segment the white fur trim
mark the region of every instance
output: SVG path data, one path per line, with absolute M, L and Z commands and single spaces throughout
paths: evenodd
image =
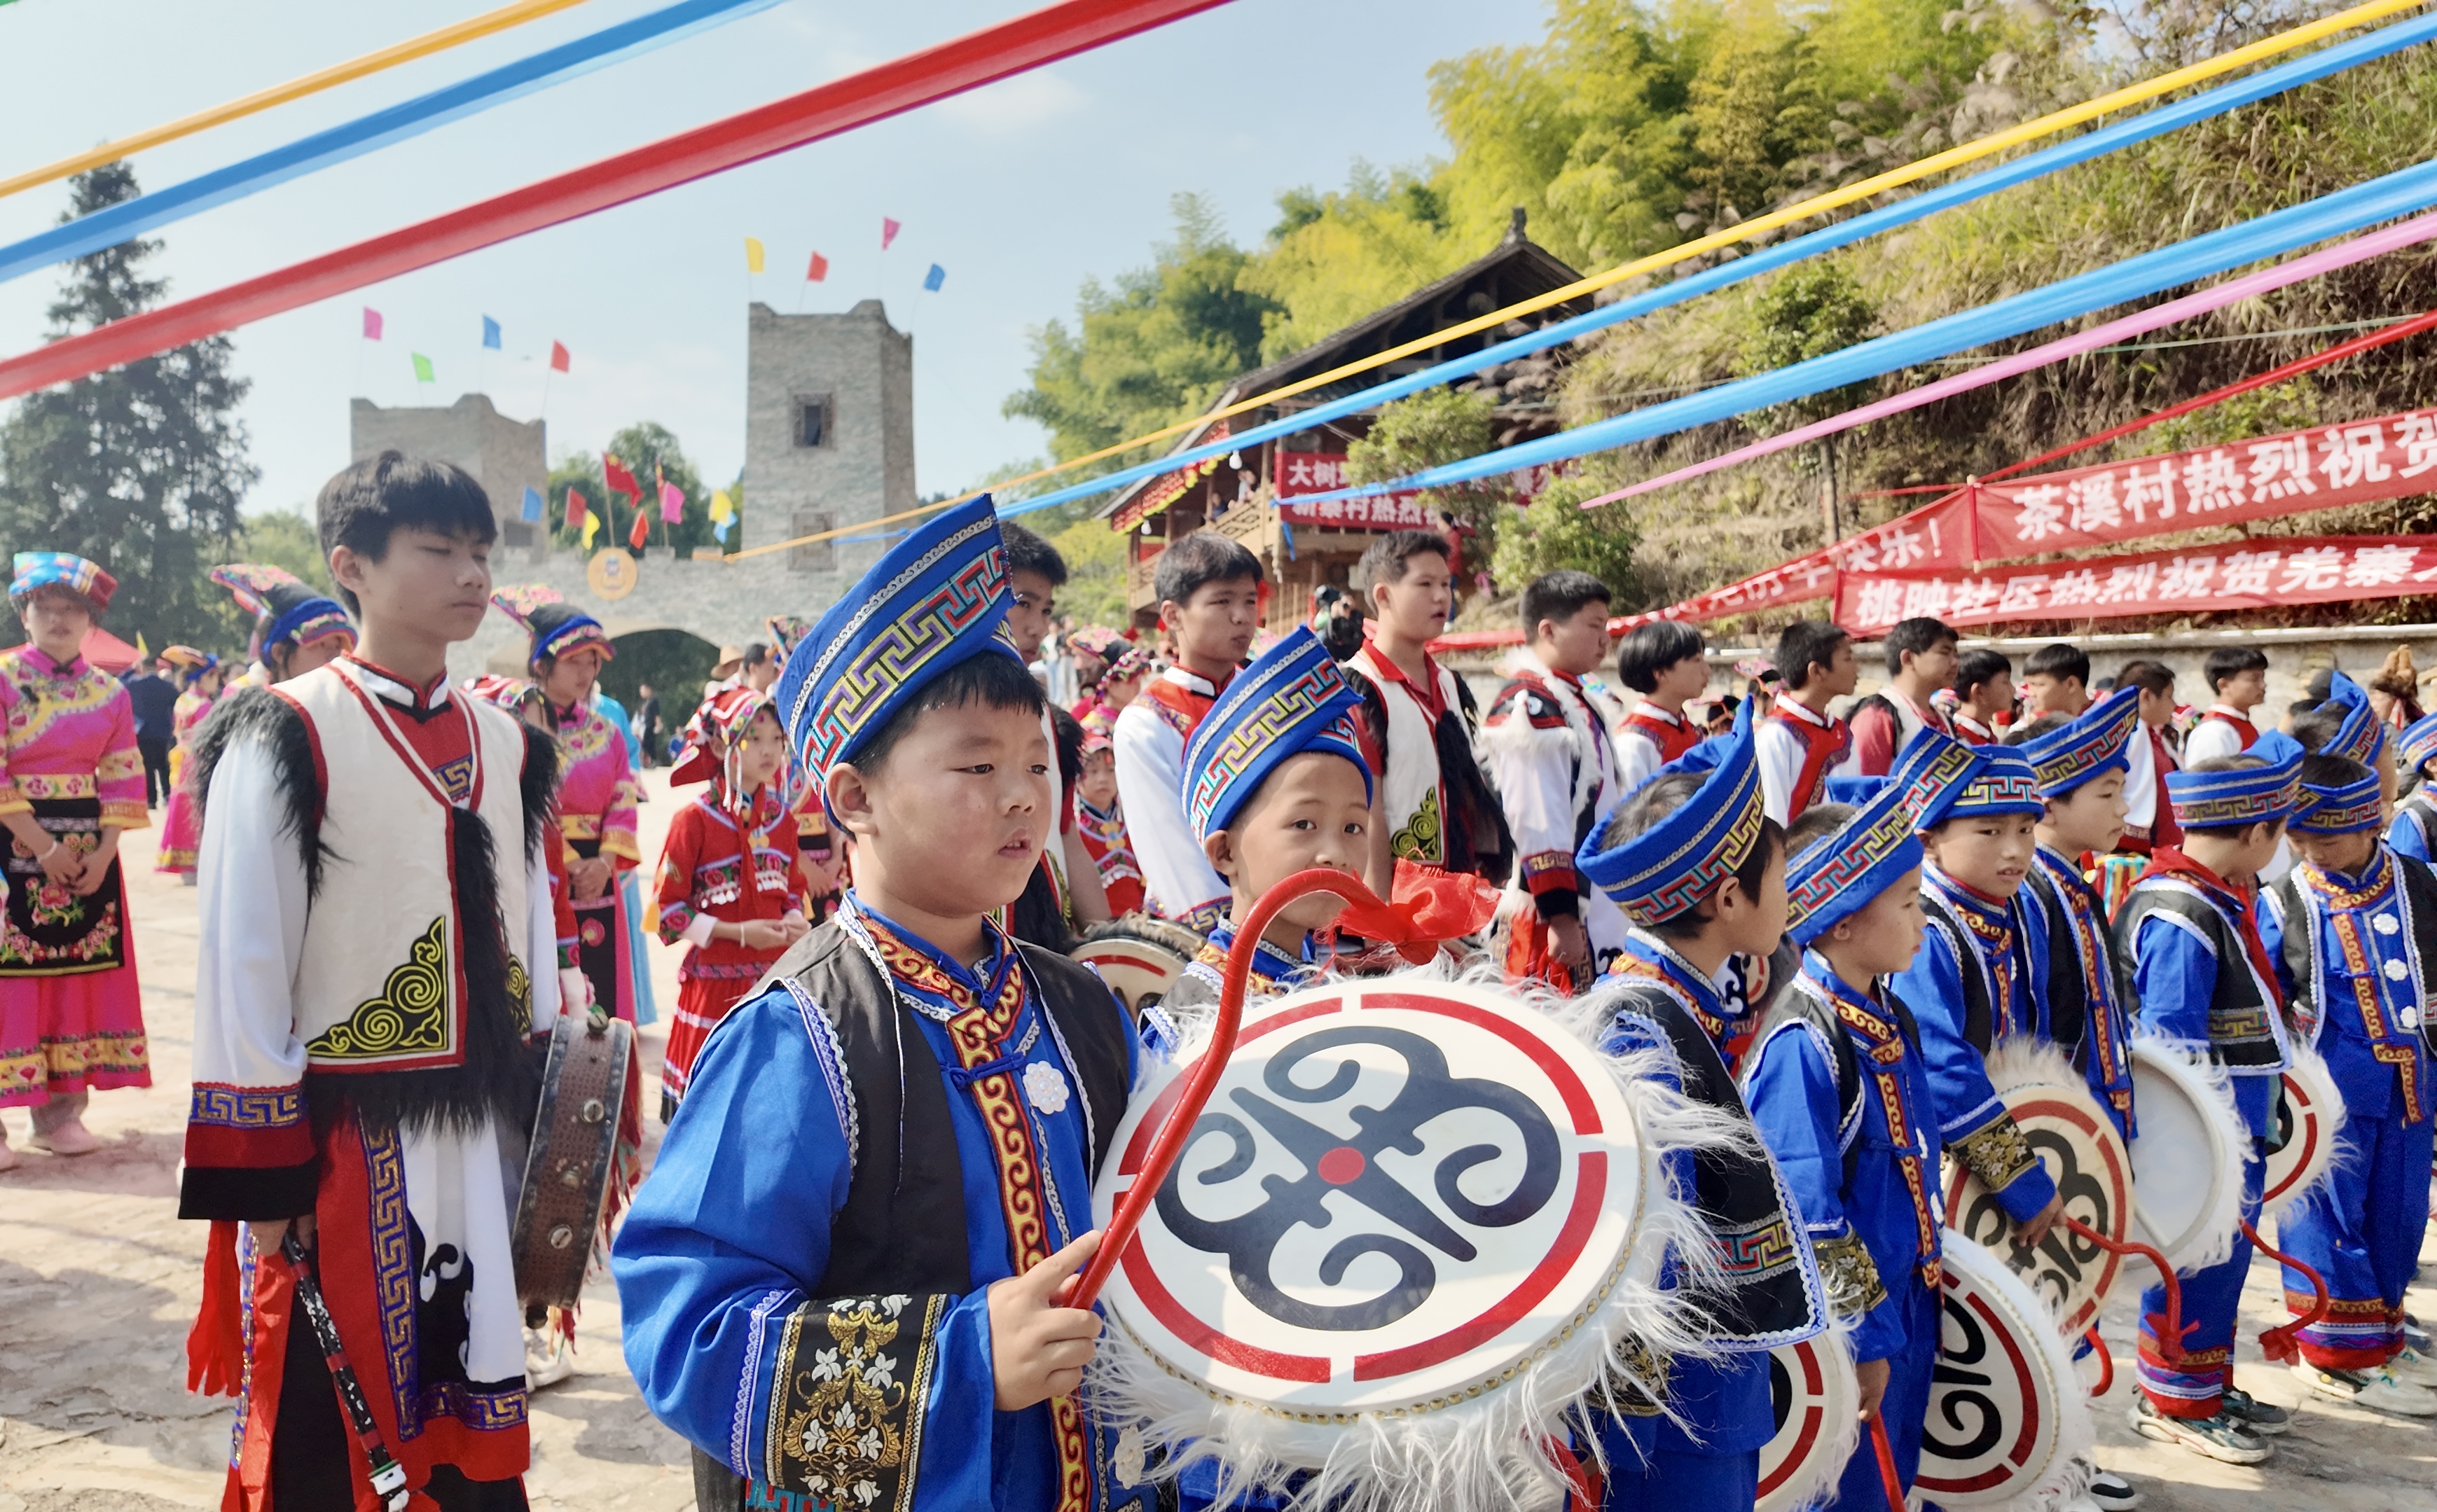
M 2188 1275 L 2230 1259 L 2241 1218 L 2242 1183 L 2239 1166 L 2240 1152 L 2248 1149 L 2252 1136 L 2234 1101 L 2232 1079 L 2203 1048 L 2136 1033 L 2130 1047 L 2137 1065 L 2148 1060 L 2153 1069 L 2179 1083 L 2210 1124 L 2216 1149 L 2234 1152 L 2237 1165 L 2219 1181 L 2202 1227 L 2203 1239 L 2165 1257 L 2181 1275 Z M 2121 1285 L 2142 1285 L 2154 1280 L 2154 1268 L 2138 1256 L 2129 1257 Z M 2139 1198 L 2140 1138 L 2134 1140 L 2136 1206 Z M 2136 1220 L 2134 1236 L 2151 1243 L 2159 1243 Z M 2136 1118 L 2141 1117 L 2140 1102 L 2136 1094 Z

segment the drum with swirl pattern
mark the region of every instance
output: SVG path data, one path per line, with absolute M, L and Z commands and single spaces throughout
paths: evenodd
M 2094 1436 L 2086 1398 L 2073 1368 L 2070 1351 L 2043 1301 L 1990 1251 L 1950 1227 L 1943 1235 L 1944 1291 L 1939 1357 L 1933 1376 L 1915 1488 L 1923 1499 L 1948 1507 L 2025 1504 L 2066 1486 L 2073 1459 L 2087 1452 Z

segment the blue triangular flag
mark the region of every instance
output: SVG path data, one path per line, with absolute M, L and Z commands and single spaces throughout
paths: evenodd
M 542 519 L 545 506 L 543 495 L 533 486 L 527 485 L 523 488 L 521 517 L 526 522 L 536 522 Z
M 732 521 L 732 517 L 721 519 L 714 524 L 712 531 L 716 540 L 725 545 Z
M 499 322 L 487 316 L 482 316 L 482 347 L 490 349 L 501 349 L 501 327 Z
M 945 275 L 943 268 L 936 263 L 931 265 L 921 287 L 927 291 L 938 291 L 942 287 Z

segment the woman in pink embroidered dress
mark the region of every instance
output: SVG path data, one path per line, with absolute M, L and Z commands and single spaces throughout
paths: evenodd
M 0 920 L 0 1104 L 33 1108 L 33 1146 L 60 1155 L 88 1154 L 101 1143 L 80 1121 L 90 1089 L 149 1086 L 149 1052 L 117 854 L 120 832 L 148 826 L 144 775 L 128 692 L 80 655 L 82 642 L 117 583 L 91 562 L 65 553 L 18 552 L 9 597 L 30 638 L 0 655 L 0 821 L 9 834 L 5 863 L 8 897 Z M 20 1159 L 0 1131 L 0 1171 Z
M 201 836 L 200 797 L 188 791 L 183 779 L 186 758 L 204 719 L 210 714 L 221 690 L 223 670 L 219 657 L 176 644 L 162 652 L 162 659 L 177 669 L 183 689 L 176 703 L 173 722 L 174 744 L 170 754 L 170 796 L 166 808 L 156 860 L 156 872 L 179 876 L 184 885 L 194 885 Z

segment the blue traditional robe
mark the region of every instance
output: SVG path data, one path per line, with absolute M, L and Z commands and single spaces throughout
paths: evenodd
M 1920 1046 L 1885 995 L 1854 989 L 1815 950 L 1791 990 L 1801 998 L 1772 1017 L 1753 1052 L 1744 1086 L 1752 1116 L 1787 1182 L 1817 1257 L 1832 1306 L 1852 1328 L 1847 1339 L 1857 1362 L 1887 1361 L 1890 1374 L 1882 1407 L 1902 1482 L 1908 1489 L 1917 1471 L 1930 1384 L 1939 1348 L 1941 1253 L 1934 1099 Z M 1875 1453 L 1866 1442 L 1848 1462 L 1837 1495 L 1846 1506 L 1877 1506 L 1885 1502 Z M 1832 1033 L 1845 1040 L 1854 1079 L 1850 1103 L 1838 1072 L 1840 1054 Z
M 628 1364 L 655 1415 L 748 1482 L 747 1504 L 805 1512 L 827 1507 L 1093 1509 L 1148 1499 L 1122 1486 L 1110 1469 L 1115 1437 L 1086 1420 L 1078 1397 L 1003 1414 L 996 1409 L 987 1289 L 1091 1228 L 1093 1118 L 1074 1059 L 1016 947 L 991 929 L 989 958 L 970 968 L 859 903 L 850 891 L 837 921 L 878 959 L 938 1064 L 960 1168 L 971 1290 L 960 1295 L 835 1297 L 822 1295 L 860 1142 L 901 1137 L 895 1129 L 859 1125 L 842 1050 L 828 1016 L 791 979 L 740 1005 L 715 1029 L 614 1248 Z M 1127 1041 L 1127 1076 L 1135 1076 L 1138 1045 Z
M 1930 861 L 1922 868 L 1922 897 L 1930 920 L 1913 965 L 1888 985 L 1915 1013 L 1940 1141 L 1976 1176 L 2018 1224 L 2035 1216 L 2056 1196 L 2055 1183 L 2033 1155 L 1995 1092 L 1985 1067 L 1985 1048 L 2020 1034 L 2046 1037 L 2047 1023 L 2027 956 L 2020 898 L 1997 902 L 1952 879 Z
M 2130 1046 L 2131 1025 L 2124 990 L 2125 980 L 2115 957 L 2102 900 L 2071 860 L 2043 844 L 2034 854 L 2035 877 L 2027 881 L 2021 910 L 2032 981 L 2044 988 L 2061 973 L 2070 973 L 2084 1009 L 2079 1042 L 2073 1051 L 2095 1099 L 2129 1142 L 2136 1133 Z M 2035 890 L 2044 882 L 2060 906 L 2062 929 L 2057 915 Z M 2056 1005 L 2049 1003 L 2052 1032 Z
M 2328 1318 L 2304 1330 L 2298 1341 L 2305 1357 L 2322 1368 L 2365 1370 L 2384 1364 L 2402 1344 L 2403 1289 L 2413 1278 L 2428 1215 L 2433 1095 L 2425 1030 L 2432 1000 L 2428 973 L 2437 963 L 2422 958 L 2437 920 L 2428 916 L 2433 889 L 2425 871 L 2408 887 L 2413 866 L 2381 844 L 2360 876 L 2326 871 L 2299 861 L 2280 889 L 2285 901 L 2283 963 L 2307 988 L 2292 997 L 2295 1032 L 2321 1053 L 2344 1101 L 2346 1117 L 2327 1176 L 2279 1220 L 2280 1245 L 2323 1277 L 2332 1302 Z M 2310 1312 L 2316 1298 L 2306 1277 L 2288 1266 L 2285 1273 L 2286 1300 L 2297 1316 Z

